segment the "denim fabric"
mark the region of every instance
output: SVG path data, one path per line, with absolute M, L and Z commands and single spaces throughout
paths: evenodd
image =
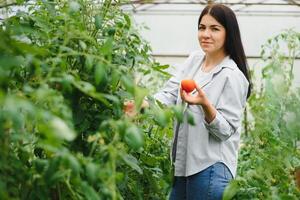
M 186 177 L 174 177 L 174 184 L 170 196 L 169 200 L 222 200 L 222 196 L 225 188 L 233 177 L 226 165 L 220 162 L 217 162 L 204 170 L 196 174 Z

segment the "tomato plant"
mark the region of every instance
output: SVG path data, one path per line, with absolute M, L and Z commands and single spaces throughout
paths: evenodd
M 0 199 L 163 199 L 169 191 L 171 170 L 169 158 L 170 120 L 158 125 L 155 120 L 157 113 L 150 110 L 134 119 L 127 118 L 122 111 L 124 99 L 134 99 L 139 110 L 142 101 L 149 92 L 142 84 L 136 82 L 136 77 L 152 72 L 158 72 L 163 68 L 149 56 L 151 48 L 139 35 L 129 15 L 119 10 L 120 2 L 108 0 L 99 2 L 78 0 L 70 1 L 37 1 L 32 2 L 18 1 L 19 5 L 25 5 L 26 9 L 2 21 L 0 27 L 0 114 Z M 161 114 L 165 110 L 157 107 Z M 148 87 L 153 83 L 148 80 Z
M 262 71 L 262 85 L 254 85 L 254 93 L 250 98 L 248 102 L 249 114 L 247 115 L 252 116 L 252 120 L 247 120 L 248 134 L 242 137 L 243 145 L 242 143 L 239 160 L 238 176 L 227 189 L 225 199 L 299 199 L 300 192 L 297 188 L 294 175 L 300 164 L 300 153 L 297 145 L 300 135 L 299 131 L 300 127 L 297 121 L 300 116 L 300 88 L 293 85 L 293 71 L 295 58 L 300 55 L 300 34 L 292 30 L 288 30 L 269 40 L 264 46 L 261 54 L 266 64 Z

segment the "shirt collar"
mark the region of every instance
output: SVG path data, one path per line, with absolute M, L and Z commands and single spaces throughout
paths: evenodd
M 213 75 L 214 74 L 218 72 L 222 69 L 225 68 L 229 68 L 233 70 L 237 67 L 236 63 L 231 59 L 229 55 L 225 57 L 212 71 Z

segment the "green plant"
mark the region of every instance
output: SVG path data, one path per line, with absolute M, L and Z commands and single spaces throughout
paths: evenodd
M 170 166 L 168 156 L 168 143 L 170 139 L 170 128 L 164 129 L 155 124 L 167 126 L 170 121 L 170 115 L 155 123 L 156 116 L 164 116 L 171 111 L 156 108 L 160 112 L 149 111 L 135 119 L 125 117 L 122 110 L 124 99 L 134 99 L 137 103 L 138 109 L 144 97 L 148 94 L 148 90 L 138 85 L 134 80 L 137 75 L 161 70 L 165 66 L 160 66 L 149 56 L 150 46 L 141 39 L 133 25 L 130 16 L 119 9 L 120 2 L 108 0 L 99 2 L 79 0 L 69 1 L 38 1 L 32 2 L 18 1 L 22 5 L 27 5 L 28 10 L 19 12 L 3 21 L 0 26 L 0 160 L 0 199 L 7 199 L 163 199 L 168 193 L 170 182 Z
M 267 42 L 263 47 L 261 55 L 266 64 L 262 71 L 262 85 L 258 86 L 249 100 L 248 105 L 253 120 L 248 121 L 249 126 L 248 135 L 243 136 L 243 145 L 240 152 L 238 175 L 236 180 L 232 181 L 225 194 L 225 199 L 299 199 L 300 195 L 300 191 L 296 188 L 294 174 L 295 170 L 300 164 L 300 152 L 296 145 L 300 137 L 300 127 L 298 121 L 300 117 L 300 89 L 293 85 L 293 71 L 295 58 L 300 55 L 300 34 L 292 30 L 287 30 Z

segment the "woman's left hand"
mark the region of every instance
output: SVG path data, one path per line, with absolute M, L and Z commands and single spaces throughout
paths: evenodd
M 202 89 L 201 89 L 199 85 L 196 84 L 196 88 L 197 94 L 192 96 L 192 95 L 187 94 L 181 87 L 180 89 L 180 93 L 182 100 L 190 104 L 194 104 L 203 105 L 208 102 L 206 95 Z

